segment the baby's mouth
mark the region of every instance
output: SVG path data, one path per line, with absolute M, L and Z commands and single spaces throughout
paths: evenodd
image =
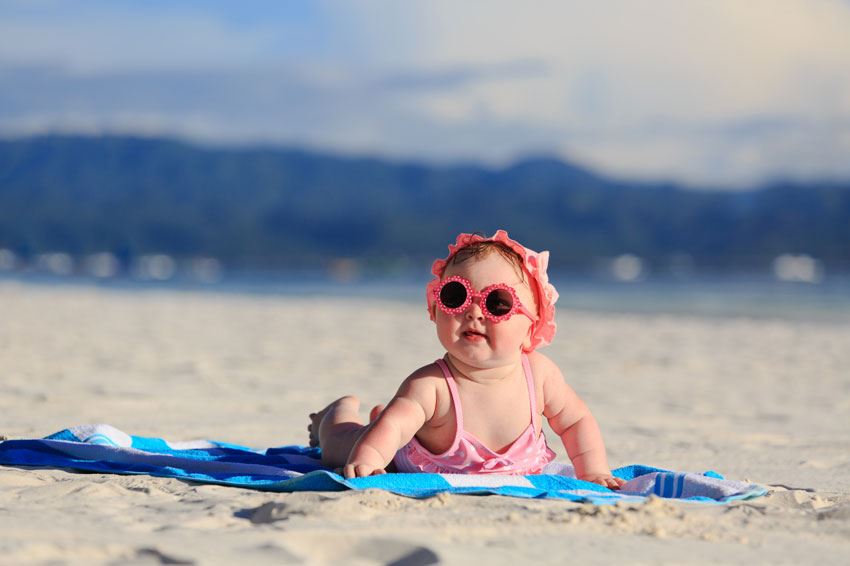
M 485 339 L 487 338 L 486 334 L 472 330 L 467 330 L 462 333 L 463 336 L 468 339 L 473 340 Z

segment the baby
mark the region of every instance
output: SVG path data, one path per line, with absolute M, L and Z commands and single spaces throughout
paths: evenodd
M 447 352 L 444 357 L 417 370 L 404 380 L 388 406 L 372 408 L 368 425 L 359 418 L 359 401 L 353 396 L 343 397 L 310 417 L 310 443 L 321 447 L 323 465 L 341 469 L 346 478 L 383 474 L 388 470 L 402 472 L 536 474 L 555 458 L 542 433 L 543 416 L 563 443 L 579 478 L 617 490 L 625 481 L 611 475 L 600 430 L 588 407 L 565 382 L 560 369 L 548 358 L 535 350 L 551 342 L 556 330 L 554 304 L 558 296 L 547 275 L 548 252 L 537 253 L 512 240 L 501 230 L 491 237 L 461 233 L 446 259 L 435 261 L 432 268 L 435 278 L 426 286 L 427 304 L 439 340 Z

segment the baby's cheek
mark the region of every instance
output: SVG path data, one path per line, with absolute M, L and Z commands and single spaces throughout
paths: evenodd
M 450 319 L 441 313 L 438 313 L 437 317 L 435 320 L 437 335 L 441 342 L 445 344 L 454 334 L 456 325 L 453 320 Z
M 530 325 L 520 320 L 512 320 L 506 322 L 511 326 L 506 328 L 505 337 L 506 341 L 510 342 L 512 347 L 514 345 L 521 346 L 527 342 L 529 338 L 529 333 Z

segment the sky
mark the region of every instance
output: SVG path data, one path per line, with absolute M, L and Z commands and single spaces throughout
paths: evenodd
M 211 144 L 300 146 L 324 151 L 440 163 L 474 162 L 499 167 L 529 156 L 554 155 L 612 176 L 641 180 L 669 180 L 701 187 L 736 188 L 783 179 L 850 179 L 850 1 L 846 0 L 568 0 L 519 3 L 498 0 L 432 1 L 353 0 L 303 2 L 249 1 L 0 0 L 0 137 L 60 132 L 136 134 L 177 137 Z

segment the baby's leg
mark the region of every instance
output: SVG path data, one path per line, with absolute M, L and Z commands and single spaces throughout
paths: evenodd
M 359 414 L 360 400 L 353 396 L 345 396 L 331 403 L 321 411 L 310 415 L 311 423 L 309 427 L 311 446 L 320 446 L 322 450 L 322 464 L 327 467 L 336 468 L 344 466 L 347 461 L 350 452 L 356 442 L 367 427 L 361 420 Z M 370 414 L 370 421 L 374 420 L 380 412 L 381 407 L 374 407 Z

